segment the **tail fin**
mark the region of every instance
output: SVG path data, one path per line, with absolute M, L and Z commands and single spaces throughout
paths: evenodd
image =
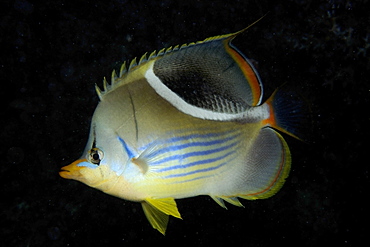
M 270 107 L 270 117 L 264 121 L 265 125 L 273 128 L 289 135 L 299 140 L 305 140 L 307 129 L 307 121 L 309 117 L 309 111 L 303 100 L 294 93 L 291 92 L 285 88 L 277 88 L 274 92 L 266 102 Z

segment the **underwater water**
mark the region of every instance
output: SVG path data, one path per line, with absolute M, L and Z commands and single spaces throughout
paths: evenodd
M 335 246 L 360 246 L 369 241 L 364 237 L 369 230 L 367 222 L 369 204 L 365 202 L 369 179 L 369 166 L 365 155 L 368 148 L 369 133 L 370 63 L 370 18 L 364 9 L 370 8 L 368 1 L 327 0 L 321 1 L 235 1 L 149 1 L 145 4 L 140 1 L 54 1 L 39 3 L 29 0 L 1 1 L 0 20 L 1 33 L 0 76 L 2 83 L 2 99 L 6 101 L 1 112 L 1 154 L 3 160 L 0 166 L 1 196 L 0 236 L 2 246 L 129 246 L 158 243 L 178 245 L 206 246 L 215 243 L 220 245 L 241 242 L 243 246 L 269 246 L 273 244 L 286 244 L 298 246 L 312 246 L 328 244 Z M 211 36 L 235 32 L 249 25 L 267 13 L 266 17 L 235 39 L 234 44 L 249 58 L 253 60 L 264 84 L 266 98 L 279 86 L 285 83 L 300 94 L 312 111 L 311 120 L 303 123 L 306 128 L 305 143 L 286 136 L 293 157 L 291 173 L 281 191 L 269 199 L 252 201 L 241 200 L 244 208 L 227 205 L 228 211 L 220 207 L 210 198 L 205 196 L 176 200 L 183 220 L 171 217 L 165 237 L 149 226 L 139 203 L 122 200 L 103 193 L 78 182 L 61 178 L 58 174 L 61 167 L 70 163 L 80 156 L 87 141 L 91 116 L 98 102 L 94 86 L 96 82 L 101 87 L 103 76 L 110 78 L 111 71 L 119 68 L 122 62 L 165 47 L 201 40 Z

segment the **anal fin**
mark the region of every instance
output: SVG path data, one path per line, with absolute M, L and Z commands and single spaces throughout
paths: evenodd
M 217 204 L 226 209 L 227 209 L 227 208 L 224 203 L 222 199 L 218 196 L 216 196 L 210 195 L 210 196 Z
M 287 177 L 288 177 L 291 165 L 291 157 L 289 148 L 283 137 L 278 132 L 271 128 L 266 127 L 261 130 L 259 135 L 250 151 L 254 155 L 250 155 L 248 161 L 249 169 L 247 174 L 252 174 L 246 178 L 248 178 L 248 189 L 236 196 L 241 198 L 250 200 L 261 199 L 265 199 L 270 197 L 277 193 L 282 187 Z
M 237 197 L 221 197 L 222 199 L 233 205 L 240 207 L 244 207 L 240 202 Z
M 211 198 L 218 204 L 222 207 L 226 209 L 228 209 L 227 208 L 223 201 L 224 200 L 233 205 L 240 207 L 244 207 L 240 202 L 237 197 L 220 196 L 216 196 L 210 195 Z
M 176 201 L 172 198 L 166 198 L 156 199 L 148 198 L 141 203 L 145 214 L 148 220 L 154 229 L 156 229 L 164 235 L 165 235 L 166 230 L 169 218 L 169 215 L 176 217 L 181 219 L 181 216 L 177 208 Z

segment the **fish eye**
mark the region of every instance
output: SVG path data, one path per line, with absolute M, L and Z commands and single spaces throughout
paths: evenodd
M 99 165 L 101 160 L 102 160 L 104 155 L 102 150 L 101 150 L 97 148 L 92 148 L 89 153 L 89 157 L 88 157 L 90 162 L 94 164 Z

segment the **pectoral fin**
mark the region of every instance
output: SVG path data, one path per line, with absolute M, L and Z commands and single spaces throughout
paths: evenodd
M 142 206 L 145 214 L 148 220 L 154 229 L 156 229 L 164 235 L 166 230 L 169 218 L 169 215 L 176 217 L 181 219 L 181 215 L 178 211 L 176 203 L 173 198 L 167 198 L 155 199 L 149 198 L 142 202 Z

